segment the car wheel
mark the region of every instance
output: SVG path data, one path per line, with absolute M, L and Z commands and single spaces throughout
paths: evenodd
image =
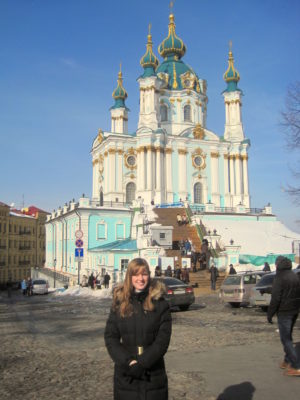
M 234 308 L 239 308 L 241 304 L 242 303 L 234 302 L 230 302 L 230 305 Z
M 179 309 L 182 311 L 187 311 L 189 307 L 189 305 L 182 305 L 178 307 L 180 308 Z

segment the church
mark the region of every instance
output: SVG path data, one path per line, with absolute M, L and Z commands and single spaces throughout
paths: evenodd
M 174 13 L 169 16 L 168 35 L 157 48 L 162 59 L 161 64 L 154 52 L 150 27 L 145 52 L 140 61 L 143 70 L 138 79 L 140 98 L 139 122 L 135 132 L 128 132 L 129 111 L 126 105 L 127 94 L 121 70 L 118 75 L 117 86 L 113 92 L 114 103 L 110 110 L 111 118 L 111 131 L 107 132 L 100 130 L 92 145 L 93 177 L 93 186 L 92 197 L 102 202 L 110 201 L 130 204 L 135 198 L 142 198 L 146 204 L 155 204 L 172 203 L 186 199 L 195 204 L 213 203 L 218 207 L 233 207 L 240 204 L 250 208 L 250 198 L 248 180 L 248 150 L 251 142 L 245 138 L 242 121 L 242 92 L 238 87 L 240 76 L 234 65 L 233 52 L 229 50 L 228 67 L 223 76 L 227 86 L 223 92 L 225 112 L 225 129 L 221 136 L 207 129 L 207 83 L 188 65 L 184 62 L 186 47 L 182 39 L 176 35 Z
M 130 259 L 138 256 L 145 257 L 153 270 L 161 261 L 161 257 L 166 256 L 166 248 L 172 249 L 174 242 L 182 239 L 176 231 L 176 214 L 180 209 L 188 215 L 195 247 L 200 246 L 203 239 L 207 239 L 213 252 L 213 262 L 219 268 L 225 268 L 231 263 L 237 266 L 241 263 L 259 266 L 265 261 L 272 263 L 277 252 L 294 258 L 292 248 L 293 240 L 300 244 L 300 236 L 290 231 L 278 221 L 269 203 L 264 209 L 251 209 L 248 176 L 248 152 L 251 142 L 245 137 L 242 120 L 242 92 L 238 85 L 240 76 L 235 67 L 231 44 L 229 49 L 228 66 L 224 68 L 224 88 L 223 92 L 225 115 L 224 132 L 218 135 L 207 128 L 207 83 L 184 60 L 186 45 L 176 33 L 174 13 L 170 13 L 167 36 L 158 46 L 159 60 L 153 47 L 152 36 L 149 28 L 145 54 L 140 58 L 141 74 L 138 78 L 140 96 L 138 125 L 135 132 L 128 132 L 129 110 L 126 105 L 127 94 L 120 66 L 116 87 L 112 95 L 114 103 L 110 109 L 111 131 L 99 130 L 92 144 L 93 185 L 91 198 L 83 196 L 77 201 L 73 200 L 48 215 L 46 226 L 46 260 L 45 267 L 72 276 L 79 283 L 82 276 L 93 272 L 97 274 L 111 273 L 115 282 L 122 279 Z M 175 213 L 175 224 L 170 227 L 170 220 L 164 219 L 164 214 L 155 211 L 166 207 L 169 213 Z

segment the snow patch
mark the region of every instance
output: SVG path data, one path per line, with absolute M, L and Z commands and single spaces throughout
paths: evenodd
M 57 288 L 55 292 L 54 291 L 54 296 L 72 296 L 88 298 L 92 297 L 95 298 L 112 298 L 112 289 L 96 289 L 94 290 L 90 288 L 84 287 L 75 286 L 73 287 L 69 287 L 68 289 L 62 288 Z

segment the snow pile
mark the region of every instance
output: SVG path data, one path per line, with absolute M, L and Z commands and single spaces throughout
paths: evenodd
M 54 293 L 55 296 L 72 296 L 88 298 L 90 297 L 97 298 L 112 298 L 112 290 L 110 289 L 98 289 L 92 290 L 91 288 L 75 286 L 74 287 L 70 287 L 67 289 L 62 288 L 58 288 Z
M 294 232 L 289 229 L 278 220 L 265 221 L 257 220 L 231 220 L 227 219 L 205 220 L 205 215 L 202 220 L 207 229 L 212 230 L 217 229 L 217 234 L 221 236 L 220 242 L 222 246 L 229 245 L 231 238 L 234 242 L 234 245 L 241 246 L 240 254 L 244 254 L 260 256 L 264 256 L 271 253 L 276 254 L 288 254 L 292 253 L 292 244 L 293 240 L 300 240 L 300 234 Z

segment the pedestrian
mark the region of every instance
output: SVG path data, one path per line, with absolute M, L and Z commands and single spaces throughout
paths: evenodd
M 181 280 L 181 270 L 179 264 L 176 264 L 175 270 L 174 273 L 174 277 L 180 280 Z
M 298 317 L 300 302 L 300 282 L 296 274 L 292 272 L 292 263 L 287 257 L 280 256 L 275 259 L 276 273 L 272 287 L 271 301 L 268 310 L 268 322 L 272 324 L 272 319 L 275 314 L 277 314 L 277 318 L 280 337 L 283 347 L 285 355 L 284 359 L 279 365 L 281 369 L 286 369 L 285 375 L 292 376 L 300 376 L 300 359 L 297 354 L 297 352 L 293 345 L 292 335 L 294 326 Z
M 8 298 L 11 298 L 12 288 L 12 282 L 11 277 L 9 277 L 7 283 L 6 282 L 7 292 Z
M 177 222 L 178 226 L 181 226 L 182 224 L 182 218 L 180 214 L 177 214 Z
M 21 288 L 23 295 L 26 295 L 27 291 L 27 284 L 25 279 L 23 279 L 21 283 Z
M 32 296 L 32 288 L 33 286 L 31 277 L 28 277 L 27 282 L 27 296 Z
M 271 272 L 271 270 L 270 266 L 268 262 L 265 262 L 264 265 L 264 267 L 262 271 L 265 272 Z
M 155 275 L 156 277 L 160 277 L 162 274 L 160 266 L 157 265 L 155 269 Z
M 216 267 L 213 264 L 210 268 L 211 282 L 211 290 L 216 290 L 216 283 L 218 275 L 218 271 Z
M 182 277 L 181 279 L 184 283 L 188 284 L 190 282 L 189 277 L 189 270 L 188 272 L 187 267 L 184 267 L 182 271 Z
M 233 264 L 230 264 L 229 275 L 237 274 L 237 273 L 234 267 L 233 268 Z
M 88 279 L 88 287 L 94 288 L 93 287 L 93 273 L 91 273 Z
M 93 276 L 93 289 L 96 289 L 97 287 L 96 283 L 97 281 L 97 276 Z
M 105 288 L 109 288 L 109 283 L 111 278 L 109 274 L 108 273 L 107 271 L 104 276 L 104 286 Z
M 209 268 L 209 263 L 211 254 L 210 253 L 208 240 L 207 239 L 203 239 L 201 246 L 200 263 L 200 269 L 205 269 Z
M 165 272 L 165 276 L 172 277 L 172 269 L 170 265 L 169 264 Z
M 148 399 L 168 400 L 168 381 L 163 357 L 167 351 L 170 341 L 172 325 L 170 310 L 167 302 L 163 297 L 164 290 L 163 285 L 159 280 L 150 279 L 150 270 L 147 261 L 141 258 L 136 258 L 129 262 L 124 282 L 114 289 L 112 307 L 106 325 L 104 336 L 106 346 L 109 354 L 114 362 L 114 400 Z
M 184 243 L 185 255 L 187 255 L 191 253 L 191 244 L 189 240 L 187 238 Z
M 185 225 L 188 223 L 186 215 L 183 215 L 182 218 L 182 224 Z

